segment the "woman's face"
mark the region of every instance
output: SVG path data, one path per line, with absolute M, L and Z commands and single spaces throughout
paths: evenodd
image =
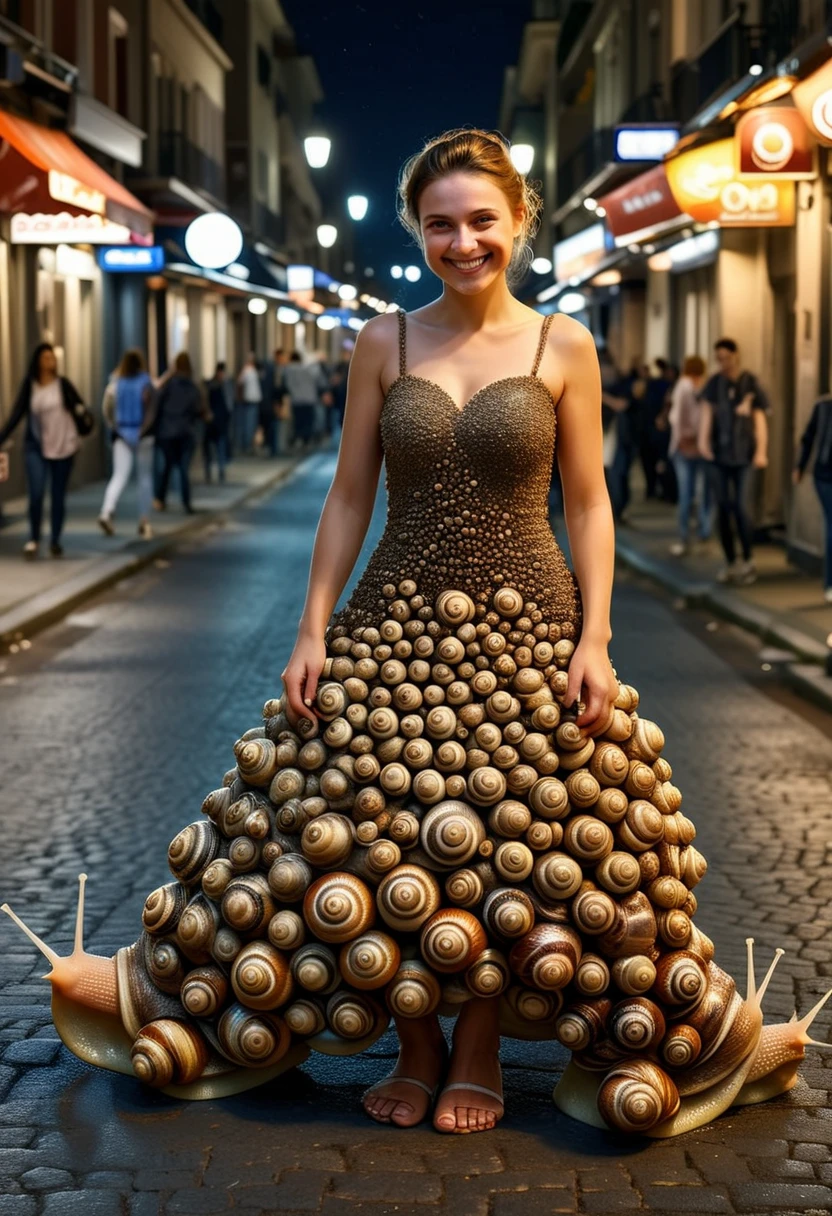
M 514 239 L 522 232 L 522 208 L 516 215 L 512 214 L 508 199 L 493 179 L 482 173 L 454 172 L 426 186 L 419 197 L 419 216 L 425 260 L 429 268 L 450 287 L 463 294 L 476 294 L 491 285 L 500 274 L 505 272 L 511 260 Z
M 56 374 L 57 368 L 57 362 L 55 354 L 52 349 L 45 349 L 40 353 L 38 364 L 38 372 L 39 376 L 52 376 Z

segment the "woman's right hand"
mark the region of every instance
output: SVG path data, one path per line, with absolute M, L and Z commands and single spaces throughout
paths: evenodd
M 281 675 L 285 691 L 285 698 L 288 702 L 286 709 L 287 716 L 293 728 L 302 717 L 312 719 L 315 711 L 312 707 L 316 693 L 319 679 L 326 657 L 326 646 L 323 638 L 300 634 L 289 660 Z

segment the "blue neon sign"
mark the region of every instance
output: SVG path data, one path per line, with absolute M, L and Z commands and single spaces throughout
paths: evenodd
M 102 246 L 98 251 L 99 266 L 106 271 L 126 273 L 155 273 L 161 271 L 165 264 L 164 248 L 159 245 L 148 246 L 132 245 L 123 246 Z

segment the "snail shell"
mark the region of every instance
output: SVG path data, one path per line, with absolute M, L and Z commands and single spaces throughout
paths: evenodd
M 221 908 L 224 919 L 232 928 L 243 934 L 259 934 L 265 929 L 276 910 L 267 878 L 258 872 L 236 877 L 228 884 L 222 897 Z
M 416 815 L 410 810 L 396 812 L 392 818 L 388 827 L 388 833 L 391 839 L 401 847 L 406 848 L 416 842 L 419 838 L 420 822 Z
M 584 996 L 593 997 L 599 996 L 608 988 L 610 981 L 610 970 L 604 959 L 598 955 L 591 953 L 584 953 L 575 972 L 574 981 L 575 988 Z
M 590 761 L 589 770 L 601 786 L 607 787 L 621 785 L 625 780 L 629 771 L 629 760 L 624 751 L 614 742 L 603 741 L 598 743 Z
M 521 593 L 512 587 L 503 587 L 494 593 L 491 601 L 495 612 L 507 620 L 512 620 L 520 615 L 523 610 L 524 603 Z
M 506 792 L 506 778 L 496 767 L 486 765 L 475 768 L 467 780 L 467 791 L 469 799 L 477 806 L 491 806 L 503 799 Z
M 481 997 L 493 997 L 499 995 L 508 988 L 511 978 L 510 968 L 506 957 L 498 950 L 491 948 L 482 951 L 465 972 L 464 981 L 473 995 Z
M 371 927 L 375 919 L 375 905 L 370 890 L 361 879 L 352 874 L 339 872 L 322 876 L 309 887 L 304 898 L 303 909 L 304 918 L 311 931 L 320 939 L 328 943 L 341 943 L 349 941 Z
M 479 920 L 469 912 L 460 908 L 448 908 L 436 912 L 424 925 L 420 939 L 420 948 L 425 961 L 436 971 L 446 974 L 466 970 L 487 945 L 486 934 Z
M 403 864 L 393 869 L 382 879 L 376 894 L 377 907 L 382 918 L 392 930 L 402 932 L 416 932 L 440 906 L 440 888 L 432 874 L 418 866 L 410 864 Z
M 529 805 L 535 814 L 545 820 L 555 820 L 563 818 L 570 812 L 569 796 L 565 784 L 555 777 L 551 776 L 546 776 L 534 781 L 528 795 Z
M 428 811 L 422 821 L 420 831 L 420 843 L 425 852 L 434 862 L 444 866 L 460 866 L 472 859 L 485 837 L 485 828 L 478 814 L 464 802 L 454 799 L 441 802 Z
M 200 891 L 191 899 L 181 915 L 176 931 L 176 941 L 179 948 L 188 959 L 199 966 L 211 960 L 211 946 L 220 923 L 219 908 Z
M 506 992 L 504 998 L 510 1009 L 520 1020 L 532 1023 L 548 1022 L 557 1016 L 563 1004 L 563 993 L 559 990 L 552 992 L 544 992 L 523 987 L 513 983 Z
M 445 882 L 445 892 L 450 902 L 459 907 L 468 908 L 474 907 L 483 899 L 485 892 L 485 883 L 482 875 L 476 868 L 463 868 L 449 875 Z
M 679 1092 L 670 1077 L 658 1065 L 646 1060 L 633 1060 L 616 1066 L 609 1073 L 602 1084 L 597 1097 L 598 1109 L 604 1119 L 612 1128 L 629 1133 L 644 1133 L 675 1114 L 681 1106 Z
M 182 957 L 173 939 L 153 937 L 144 932 L 142 939 L 144 965 L 153 982 L 161 991 L 174 995 L 179 994 L 185 973 Z
M 669 1067 L 678 1068 L 686 1068 L 697 1060 L 701 1052 L 701 1038 L 699 1034 L 693 1027 L 683 1023 L 672 1025 L 661 1045 L 661 1055 L 664 1061 Z
M 682 1009 L 690 1010 L 703 998 L 708 984 L 708 974 L 706 962 L 695 952 L 688 950 L 678 950 L 663 955 L 656 964 L 655 993 L 657 999 L 673 1007 L 675 1013 Z
M 636 718 L 633 731 L 624 748 L 626 755 L 631 759 L 637 759 L 652 765 L 658 758 L 661 751 L 665 744 L 664 734 L 656 723 L 644 718 Z
M 223 1008 L 227 1000 L 229 991 L 228 979 L 224 971 L 213 963 L 190 970 L 181 987 L 181 998 L 183 1006 L 194 1017 L 213 1017 Z
M 271 1012 L 256 1012 L 236 1002 L 224 1011 L 217 1024 L 216 1033 L 219 1049 L 234 1063 L 248 1068 L 266 1067 L 278 1061 L 288 1051 L 291 1041 L 291 1033 L 282 1018 Z
M 189 899 L 188 889 L 179 882 L 171 882 L 156 889 L 147 896 L 142 913 L 142 923 L 147 932 L 156 935 L 168 934 L 176 929 L 179 919 Z
M 572 916 L 579 931 L 589 935 L 599 935 L 607 932 L 615 922 L 616 912 L 616 904 L 609 894 L 599 889 L 589 880 L 585 880 L 572 902 Z
M 209 793 L 203 801 L 201 809 L 204 814 L 213 821 L 217 822 L 219 815 L 230 806 L 232 800 L 230 787 L 224 786 Z
M 556 851 L 539 856 L 534 863 L 532 879 L 534 887 L 544 899 L 559 900 L 567 899 L 576 894 L 583 880 L 583 873 L 578 862 L 567 854 Z
M 601 788 L 599 783 L 589 769 L 579 768 L 570 773 L 564 782 L 571 805 L 575 808 L 580 810 L 592 807 L 600 796 Z
M 187 1084 L 196 1080 L 203 1072 L 209 1060 L 208 1044 L 196 1026 L 165 1018 L 160 1018 L 141 1028 L 131 1048 L 131 1061 L 135 1075 L 146 1084 L 159 1088 L 174 1084 Z
M 654 944 L 658 930 L 656 917 L 651 904 L 642 891 L 635 891 L 622 899 L 616 906 L 616 919 L 611 929 L 599 939 L 599 950 L 606 958 L 613 959 L 639 954 L 646 954 Z
M 339 965 L 342 976 L 347 983 L 360 990 L 370 990 L 386 986 L 398 971 L 401 960 L 401 952 L 397 942 L 388 934 L 375 930 L 362 934 L 342 947 L 339 957 Z
M 268 738 L 257 738 L 246 741 L 241 739 L 235 745 L 234 750 L 240 775 L 250 786 L 269 786 L 277 767 L 276 745 Z
M 476 613 L 476 608 L 473 600 L 465 592 L 454 590 L 442 591 L 434 603 L 434 613 L 441 623 L 452 628 L 456 628 L 467 622 L 472 621 Z
M 656 920 L 658 933 L 664 943 L 673 950 L 681 949 L 689 945 L 691 936 L 692 924 L 689 915 L 680 909 L 656 911 Z
M 645 892 L 650 900 L 657 908 L 668 909 L 681 908 L 685 903 L 688 897 L 688 888 L 678 879 L 667 875 L 656 878 L 647 884 Z
M 322 682 L 318 687 L 315 700 L 315 707 L 320 717 L 325 721 L 329 722 L 344 714 L 350 699 L 347 693 L 346 682 Z
M 612 831 L 606 823 L 590 815 L 577 815 L 570 818 L 564 826 L 564 846 L 578 861 L 594 863 L 598 862 L 612 852 L 614 840 Z
M 301 769 L 294 767 L 286 767 L 277 771 L 270 784 L 269 791 L 269 800 L 276 806 L 280 806 L 291 798 L 297 798 L 303 795 L 305 783 L 305 776 Z
M 306 927 L 302 917 L 295 912 L 288 909 L 282 909 L 274 913 L 269 922 L 267 931 L 269 940 L 273 946 L 284 951 L 291 951 L 303 944 L 306 936 Z
M 336 867 L 346 861 L 352 851 L 355 840 L 355 831 L 352 822 L 343 815 L 335 813 L 327 813 L 312 820 L 304 827 L 301 837 L 301 849 L 308 862 L 317 867 Z
M 238 1000 L 247 1007 L 259 1010 L 272 1010 L 286 1003 L 292 994 L 293 984 L 292 976 L 286 956 L 268 942 L 254 941 L 244 946 L 235 959 L 230 972 L 231 985 Z
M 499 845 L 494 854 L 494 867 L 502 879 L 509 882 L 521 882 L 531 874 L 535 861 L 533 853 L 524 843 L 514 840 L 509 840 Z
M 287 1026 L 291 1032 L 301 1037 L 309 1037 L 319 1033 L 326 1027 L 325 1011 L 317 1000 L 303 997 L 294 1001 L 284 1009 L 282 1016 Z
M 638 860 L 632 854 L 614 850 L 601 860 L 595 870 L 595 876 L 600 886 L 615 896 L 622 896 L 630 893 L 639 887 L 641 880 L 641 871 Z
M 637 798 L 630 802 L 624 819 L 616 826 L 616 839 L 621 848 L 638 852 L 649 849 L 663 839 L 664 833 L 665 817 L 649 802 L 642 798 Z
M 621 991 L 629 995 L 639 995 L 648 991 L 654 984 L 657 972 L 656 967 L 649 957 L 645 955 L 633 955 L 628 957 L 616 959 L 612 966 L 612 978 Z
M 524 984 L 545 990 L 562 989 L 571 981 L 581 956 L 582 948 L 579 934 L 566 925 L 546 924 L 537 924 L 511 948 L 510 961 L 512 970 Z
M 647 1053 L 657 1046 L 665 1034 L 666 1026 L 664 1015 L 656 1003 L 643 996 L 625 998 L 614 1007 L 610 1016 L 608 1029 L 611 1036 L 622 1048 L 639 1053 Z
M 583 1051 L 595 1044 L 604 1035 L 608 1017 L 612 1008 L 612 1003 L 609 999 L 601 997 L 594 1000 L 579 1002 L 569 1006 L 558 1018 L 555 1027 L 557 1037 L 561 1044 L 573 1051 Z
M 171 871 L 175 878 L 184 883 L 189 884 L 199 881 L 207 868 L 219 853 L 221 841 L 220 833 L 210 820 L 201 820 L 190 824 L 177 834 L 169 846 L 168 860 Z
M 301 900 L 312 880 L 312 867 L 300 854 L 292 853 L 279 857 L 270 867 L 267 878 L 268 885 L 271 892 L 281 902 L 292 903 Z
M 230 964 L 242 948 L 243 942 L 241 937 L 233 930 L 226 926 L 221 926 L 217 931 L 211 946 L 211 956 L 214 960 L 222 965 Z
M 621 821 L 627 813 L 629 802 L 626 792 L 616 787 L 609 787 L 602 790 L 600 796 L 592 809 L 594 814 L 608 824 L 615 824 Z
M 441 988 L 435 973 L 421 960 L 410 960 L 402 964 L 385 991 L 385 998 L 390 1011 L 395 1017 L 413 1018 L 424 1017 L 434 1012 L 441 998 Z
M 528 933 L 534 924 L 535 913 L 532 901 L 526 893 L 516 888 L 497 888 L 487 896 L 483 907 L 482 916 L 488 931 L 498 938 L 508 939 L 521 937 Z
M 372 1000 L 363 994 L 344 991 L 336 993 L 329 998 L 326 1007 L 326 1018 L 331 1030 L 340 1037 L 349 1040 L 360 1040 L 372 1033 L 381 1016 L 380 1011 Z
M 324 994 L 331 993 L 337 988 L 341 978 L 334 952 L 320 943 L 310 943 L 301 947 L 291 956 L 290 967 L 292 975 L 298 984 L 309 991 Z

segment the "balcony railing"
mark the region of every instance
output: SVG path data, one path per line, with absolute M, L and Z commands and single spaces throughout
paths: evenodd
M 180 178 L 186 184 L 203 190 L 220 200 L 225 199 L 225 176 L 224 167 L 179 132 L 162 132 L 159 139 L 159 172 L 163 176 Z
M 559 164 L 557 173 L 558 187 L 558 206 L 563 205 L 592 177 L 613 159 L 613 128 L 602 128 L 592 132 L 569 157 Z

